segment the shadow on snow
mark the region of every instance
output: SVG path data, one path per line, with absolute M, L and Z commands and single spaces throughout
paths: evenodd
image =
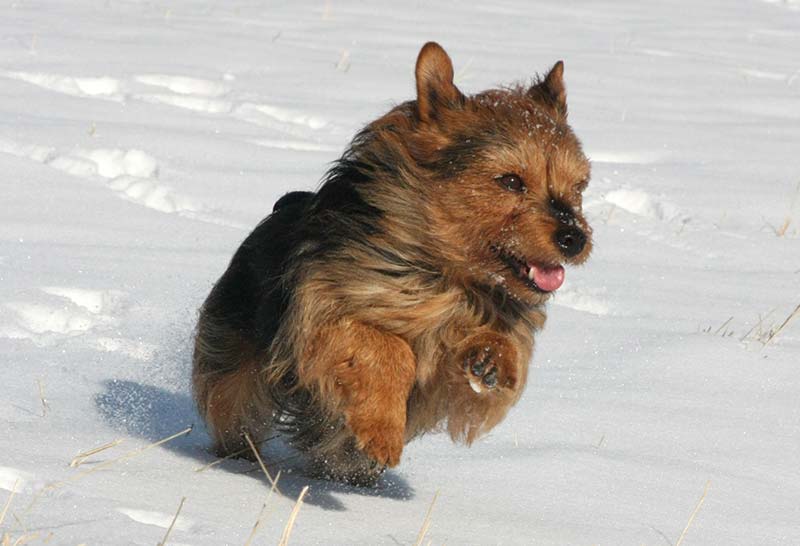
M 198 468 L 218 459 L 209 450 L 211 440 L 195 408 L 192 398 L 187 394 L 172 392 L 159 387 L 128 380 L 110 380 L 103 383 L 104 390 L 95 396 L 95 404 L 100 414 L 110 426 L 127 434 L 155 442 L 193 425 L 193 430 L 188 434 L 166 443 L 162 447 L 198 461 Z M 375 487 L 363 488 L 336 482 L 315 479 L 304 474 L 303 457 L 284 443 L 279 436 L 265 441 L 260 450 L 267 467 L 273 476 L 280 470 L 281 474 L 278 487 L 282 495 L 295 500 L 305 485 L 310 486 L 304 502 L 328 510 L 346 511 L 346 506 L 335 496 L 342 495 L 359 495 L 374 496 L 399 500 L 408 500 L 414 497 L 414 490 L 403 477 L 391 470 L 384 474 Z M 260 480 L 269 488 L 269 483 L 258 465 L 239 459 L 230 459 L 205 472 L 225 471 L 234 474 L 244 474 Z

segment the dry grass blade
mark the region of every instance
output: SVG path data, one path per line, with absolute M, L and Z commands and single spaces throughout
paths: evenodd
M 439 491 L 436 491 L 427 512 L 421 528 L 415 542 L 415 546 L 420 546 L 425 537 L 430 526 L 431 517 L 433 508 L 436 501 L 439 495 Z
M 44 389 L 43 385 L 41 381 L 37 379 L 37 383 L 38 387 L 39 395 L 42 407 L 42 417 L 46 416 L 49 409 L 49 406 L 44 395 Z
M 217 459 L 207 464 L 197 468 L 195 470 L 196 473 L 202 472 L 217 465 L 222 463 L 227 460 L 241 455 L 246 452 L 251 450 L 250 446 L 229 454 L 223 457 Z M 278 435 L 274 435 L 255 443 L 257 445 L 261 445 L 278 437 Z
M 282 534 L 279 546 L 288 546 L 288 544 L 292 529 L 300 509 L 302 505 L 303 499 L 310 487 L 305 486 L 301 491 L 289 517 L 289 518 Z
M 13 542 L 10 534 L 5 533 L 0 540 L 0 546 L 21 546 L 39 538 L 39 533 L 28 534 L 24 534 L 19 537 Z
M 244 436 L 257 460 L 263 472 L 273 487 L 280 492 L 277 488 L 277 482 L 272 478 L 267 469 L 264 463 L 256 446 L 253 442 L 249 435 L 245 431 Z
M 117 439 L 113 441 L 100 446 L 78 454 L 72 460 L 69 464 L 70 467 L 77 467 L 84 463 L 86 459 L 87 459 L 91 456 L 116 446 L 123 442 L 123 439 Z
M 743 341 L 749 337 L 751 333 L 758 328 L 760 332 L 760 328 L 763 323 L 776 309 L 771 309 L 767 314 L 762 317 L 759 314 L 759 318 L 758 322 L 753 325 L 740 339 L 740 341 Z
M 26 534 L 19 537 L 13 544 L 13 546 L 21 546 L 39 538 L 39 533 L 35 533 L 31 534 Z
M 692 523 L 700 508 L 704 502 L 710 486 L 710 480 L 706 482 L 703 493 L 689 518 L 685 527 L 679 538 L 674 546 L 680 546 L 686 534 Z
M 259 513 L 258 517 L 248 538 L 244 546 L 250 546 L 256 534 L 264 519 L 267 514 L 265 514 L 266 509 L 276 489 L 276 485 L 280 478 L 280 470 L 276 475 L 275 479 L 275 483 L 271 488 L 267 497 Z
M 12 500 L 16 493 L 16 489 L 20 480 L 16 479 L 11 491 L 10 495 L 0 515 L 0 525 L 2 525 L 4 521 L 6 515 L 11 504 Z
M 779 334 L 798 313 L 800 313 L 800 303 L 794 310 L 784 321 L 778 328 L 771 332 L 769 336 L 763 344 L 766 345 Z
M 129 452 L 119 457 L 101 463 L 88 470 L 74 475 L 62 481 L 51 484 L 44 488 L 42 491 L 55 489 L 76 481 L 99 470 L 107 468 L 121 461 L 135 457 L 151 449 L 166 443 L 191 432 L 192 428 L 191 426 L 181 431 L 156 442 L 135 450 Z
M 199 467 L 195 469 L 195 472 L 199 473 L 211 468 L 222 463 L 227 460 L 239 456 L 251 449 L 248 447 L 229 454 L 223 457 L 217 459 L 205 465 Z
M 279 459 L 275 460 L 271 460 L 271 465 L 278 466 L 290 461 L 296 460 L 303 457 L 305 454 L 300 453 L 298 454 L 292 455 Z M 252 468 L 239 472 L 234 473 L 241 474 L 251 474 L 254 472 L 261 471 L 260 468 Z
M 158 543 L 158 546 L 165 546 L 179 515 L 186 500 L 186 497 L 182 497 L 181 501 L 170 525 L 166 531 L 165 535 L 161 542 Z
M 717 335 L 735 318 L 732 316 L 724 322 L 714 333 L 714 335 Z
M 782 237 L 786 235 L 787 232 L 792 220 L 791 217 L 787 217 L 784 221 L 782 225 L 775 230 L 775 232 L 778 237 Z

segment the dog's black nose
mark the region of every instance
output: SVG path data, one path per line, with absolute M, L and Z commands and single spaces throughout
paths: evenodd
M 582 251 L 586 242 L 586 237 L 582 230 L 575 227 L 567 227 L 556 230 L 554 239 L 562 254 L 569 258 L 574 257 Z

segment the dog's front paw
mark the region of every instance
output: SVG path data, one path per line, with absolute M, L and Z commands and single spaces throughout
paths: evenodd
M 404 444 L 405 428 L 403 424 L 374 420 L 363 421 L 359 420 L 351 420 L 350 426 L 355 436 L 357 447 L 368 456 L 382 466 L 394 467 L 399 464 Z
M 471 388 L 478 394 L 500 388 L 508 388 L 513 390 L 517 384 L 517 376 L 516 351 L 503 339 L 487 335 L 471 344 L 471 348 L 467 350 L 463 360 L 463 369 Z

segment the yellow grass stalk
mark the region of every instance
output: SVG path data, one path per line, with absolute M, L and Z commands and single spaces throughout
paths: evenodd
M 690 516 L 684 529 L 676 543 L 675 546 L 680 546 L 685 536 L 700 508 L 704 502 L 710 486 L 710 480 L 706 482 L 704 490 L 702 495 Z
M 416 539 L 415 546 L 420 546 L 425 537 L 430 526 L 432 511 L 435 503 L 439 495 L 439 491 L 437 490 L 434 496 L 426 514 L 423 524 Z
M 166 532 L 164 537 L 160 543 L 158 543 L 158 546 L 165 546 L 173 528 L 176 522 L 184 504 L 186 500 L 186 497 L 182 497 L 180 503 L 171 523 Z
M 20 480 L 16 479 L 11 492 L 3 509 L 0 513 L 0 525 L 2 525 L 9 508 L 11 504 L 12 500 L 16 493 L 16 489 Z
M 123 442 L 123 439 L 118 439 L 95 448 L 82 452 L 75 456 L 69 464 L 69 466 L 74 468 L 79 466 L 84 463 L 86 459 L 87 459 L 91 456 L 116 446 Z
M 258 450 L 250 437 L 248 433 L 244 432 L 244 436 L 257 460 L 263 472 L 272 486 L 276 488 L 280 492 L 277 488 L 277 483 L 272 477 L 268 471 L 262 459 Z
M 301 491 L 293 508 L 283 532 L 278 546 L 288 546 L 290 535 L 304 498 L 309 488 L 307 485 Z
M 271 488 L 258 516 L 258 517 L 244 546 L 251 546 L 253 540 L 258 530 L 267 514 L 265 512 L 268 505 L 276 489 L 276 486 L 280 478 L 280 470 L 276 475 L 275 482 Z

